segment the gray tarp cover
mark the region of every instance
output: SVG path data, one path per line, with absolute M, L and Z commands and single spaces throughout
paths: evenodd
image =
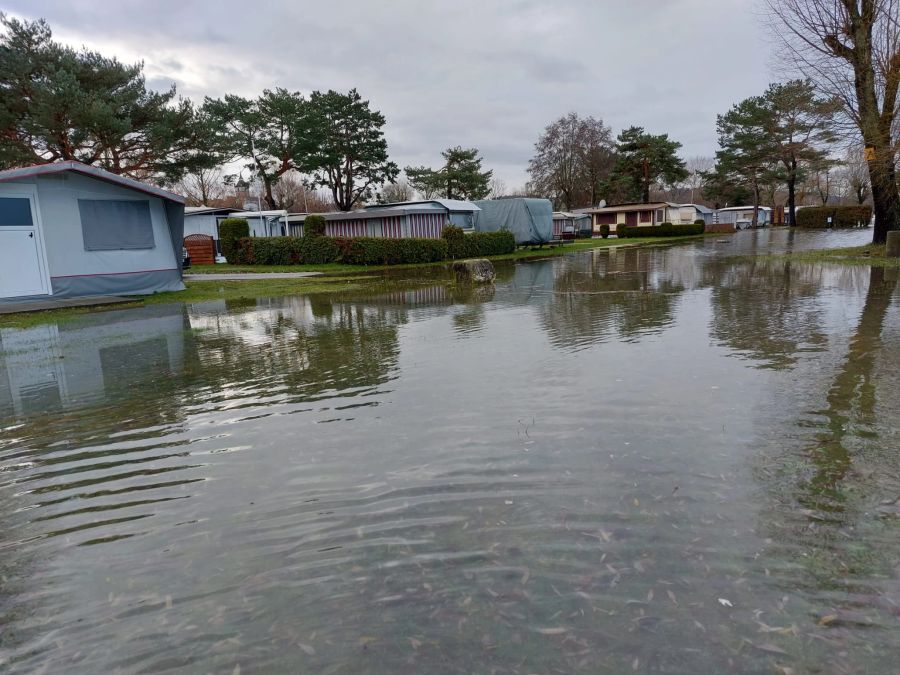
M 481 200 L 474 203 L 482 209 L 476 215 L 475 230 L 485 232 L 498 231 L 505 227 L 514 234 L 517 244 L 540 244 L 549 242 L 552 237 L 553 208 L 550 200 L 533 198 L 513 198 L 511 199 Z

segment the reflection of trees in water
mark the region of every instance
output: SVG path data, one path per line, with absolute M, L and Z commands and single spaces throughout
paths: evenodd
M 870 285 L 857 328 L 850 340 L 848 352 L 840 369 L 834 379 L 826 397 L 827 408 L 821 412 L 826 421 L 811 455 L 817 471 L 808 484 L 808 494 L 799 501 L 819 510 L 842 510 L 847 497 L 842 486 L 851 467 L 852 459 L 846 443 L 848 437 L 859 433 L 860 428 L 871 428 L 877 424 L 875 363 L 881 351 L 881 336 L 886 315 L 897 284 L 896 271 L 873 267 L 870 273 Z M 896 404 L 888 409 L 896 410 Z
M 675 300 L 685 287 L 671 281 L 670 277 L 658 267 L 658 260 L 650 253 L 632 249 L 621 252 L 615 256 L 587 256 L 562 262 L 554 277 L 552 300 L 537 307 L 541 323 L 554 346 L 566 348 L 580 348 L 615 337 L 628 342 L 646 334 L 663 330 L 674 321 Z
M 823 290 L 823 267 L 815 265 L 799 265 L 788 262 L 710 260 L 704 267 L 704 283 L 711 286 L 713 316 L 711 334 L 716 341 L 761 363 L 761 367 L 780 369 L 794 365 L 800 353 L 821 350 L 827 345 L 827 336 L 823 330 L 823 308 L 816 300 Z
M 403 310 L 346 303 L 328 303 L 317 300 L 307 315 L 305 302 L 296 307 L 290 305 L 228 317 L 221 317 L 197 335 L 202 376 L 207 385 L 215 389 L 231 386 L 251 387 L 263 394 L 276 391 L 303 397 L 315 397 L 326 391 L 352 390 L 377 386 L 389 380 L 399 352 L 398 329 L 407 319 Z
M 900 403 L 900 389 L 889 373 L 893 372 L 892 354 L 885 353 L 881 335 L 897 286 L 896 271 L 873 267 L 868 273 L 870 284 L 846 353 L 825 392 L 825 409 L 812 411 L 813 419 L 801 419 L 799 443 L 789 445 L 797 427 L 781 432 L 778 452 L 760 472 L 775 502 L 761 513 L 762 526 L 773 542 L 776 560 L 779 554 L 802 566 L 804 576 L 792 575 L 792 585 L 808 586 L 816 601 L 827 587 L 841 592 L 826 600 L 826 614 L 836 612 L 836 625 L 874 625 L 894 621 L 883 614 L 900 614 L 900 590 L 896 578 L 896 562 L 900 557 L 900 507 L 897 503 L 898 468 L 892 440 L 896 433 L 893 420 Z M 892 649 L 900 648 L 895 632 Z

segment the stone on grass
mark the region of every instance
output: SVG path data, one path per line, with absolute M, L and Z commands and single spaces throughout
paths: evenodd
M 456 275 L 457 282 L 464 283 L 492 283 L 495 277 L 495 271 L 491 261 L 484 259 L 470 259 L 453 262 L 452 268 Z
M 886 257 L 895 258 L 900 257 L 900 231 L 895 230 L 887 232 L 886 249 L 885 253 Z

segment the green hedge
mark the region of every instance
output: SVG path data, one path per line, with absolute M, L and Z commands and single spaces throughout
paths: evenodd
M 221 221 L 218 227 L 219 237 L 222 253 L 228 262 L 233 264 L 237 263 L 236 256 L 239 241 L 243 238 L 249 237 L 249 225 L 247 220 L 242 218 L 226 218 Z
M 466 234 L 461 228 L 451 225 L 446 225 L 442 231 L 442 239 L 448 243 L 448 258 L 456 259 L 480 257 L 509 254 L 515 251 L 516 247 L 515 237 L 508 229 L 495 232 L 474 232 Z
M 796 226 L 804 228 L 842 228 L 868 226 L 872 216 L 872 207 L 864 205 L 865 206 L 830 206 L 801 208 L 796 211 Z M 829 226 L 828 217 L 832 217 L 832 222 Z
M 235 258 L 236 264 L 277 265 L 341 263 L 363 265 L 386 265 L 435 262 L 447 259 L 447 242 L 441 239 L 337 238 L 321 236 L 300 237 L 244 238 L 240 240 Z
M 633 226 L 629 227 L 622 225 L 617 226 L 617 236 L 627 238 L 684 236 L 704 234 L 705 224 L 692 224 L 678 225 L 666 222 L 656 226 Z
M 401 239 L 360 237 L 349 239 L 336 239 L 341 252 L 340 262 L 347 264 L 362 265 L 389 265 L 436 262 L 446 259 L 448 255 L 448 244 L 442 239 L 399 238 Z
M 323 264 L 339 261 L 341 250 L 333 238 L 313 236 L 305 237 L 242 238 L 239 242 L 235 258 L 236 264 L 284 265 L 301 264 Z
M 600 224 L 600 234 L 603 239 L 609 238 L 610 233 L 610 224 Z
M 627 226 L 621 223 L 616 225 L 615 231 L 617 238 L 623 238 L 627 235 L 625 233 Z

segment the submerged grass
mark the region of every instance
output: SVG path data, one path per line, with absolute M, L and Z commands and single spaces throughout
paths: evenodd
M 130 303 L 67 308 L 0 316 L 0 328 L 26 328 L 52 321 L 58 323 L 73 321 L 84 314 L 169 303 L 196 303 L 220 300 L 234 300 L 302 294 L 344 292 L 358 289 L 368 282 L 367 277 L 357 275 L 353 277 L 315 277 L 292 279 L 233 281 L 216 280 L 213 276 L 209 280 L 185 282 L 186 290 L 167 292 L 136 298 Z
M 850 265 L 863 265 L 895 268 L 900 268 L 900 258 L 885 258 L 885 245 L 868 244 L 863 246 L 813 250 L 790 253 L 768 255 L 763 257 L 774 259 L 780 259 L 804 262 L 823 262 Z
M 0 316 L 0 327 L 25 328 L 49 322 L 68 322 L 88 313 L 108 311 L 175 302 L 195 303 L 219 300 L 251 299 L 301 294 L 336 293 L 359 290 L 385 280 L 373 273 L 414 269 L 422 269 L 423 279 L 433 273 L 440 275 L 451 263 L 444 262 L 389 266 L 361 266 L 338 264 L 308 265 L 232 265 L 228 264 L 197 266 L 190 269 L 189 273 L 208 275 L 208 279 L 185 281 L 186 290 L 162 293 L 135 298 L 133 303 L 99 306 L 67 308 Z M 510 254 L 490 257 L 494 262 L 511 262 L 530 259 L 539 259 L 597 248 L 626 247 L 655 244 L 662 244 L 695 239 L 704 235 L 684 237 L 652 237 L 621 240 L 615 238 L 578 240 L 562 245 L 522 249 Z M 288 279 L 260 279 L 231 281 L 216 279 L 217 273 L 254 272 L 311 272 L 323 272 L 322 276 Z

